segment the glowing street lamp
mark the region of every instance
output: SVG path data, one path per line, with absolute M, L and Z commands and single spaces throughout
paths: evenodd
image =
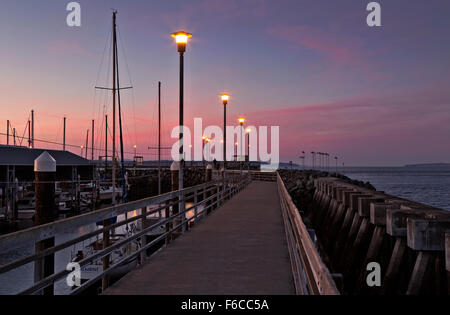
M 248 162 L 250 162 L 250 134 L 252 130 L 251 128 L 247 128 L 246 130 L 247 136 L 247 140 L 248 146 L 247 144 L 248 158 Z
M 183 189 L 183 167 L 184 161 L 183 152 L 183 137 L 184 115 L 184 55 L 188 41 L 193 35 L 182 31 L 178 31 L 180 32 L 173 33 L 172 36 L 175 40 L 180 56 L 180 72 L 179 105 L 179 120 L 180 132 L 179 136 L 180 144 L 179 152 L 182 160 L 180 164 L 179 179 L 179 190 Z
M 226 106 L 229 100 L 230 96 L 231 95 L 226 94 L 222 94 L 221 97 L 223 104 Z
M 180 32 L 173 33 L 171 36 L 174 38 L 178 48 L 178 52 L 180 53 L 184 53 L 186 50 L 186 46 L 188 42 L 188 41 L 192 36 L 192 34 L 184 32 L 185 31 L 178 31 Z
M 223 175 L 225 178 L 226 172 L 226 157 L 227 159 L 226 150 L 226 133 L 227 135 L 226 126 L 226 108 L 228 104 L 228 102 L 231 96 L 229 94 L 225 94 L 220 95 L 224 108 L 224 131 L 223 129 L 224 135 L 223 147 L 224 159 L 224 171 Z
M 211 146 L 210 144 L 212 140 L 210 138 L 206 138 L 205 140 L 207 149 L 207 159 L 210 160 L 210 152 Z
M 247 156 L 248 170 L 250 170 L 250 134 L 252 131 L 251 127 L 246 129 L 247 137 Z
M 240 134 L 241 148 L 241 157 L 242 155 L 242 151 L 244 151 L 244 155 L 245 155 L 245 151 L 244 146 L 245 145 L 244 136 L 243 134 L 244 130 L 243 126 L 245 122 L 245 118 L 239 118 L 238 121 L 241 127 L 240 130 L 241 136 Z M 240 163 L 240 169 L 242 175 L 242 163 Z M 237 159 L 240 160 L 241 160 L 241 158 Z
M 206 138 L 207 140 L 206 136 L 202 136 L 202 162 L 203 166 L 205 166 L 205 162 L 204 153 Z

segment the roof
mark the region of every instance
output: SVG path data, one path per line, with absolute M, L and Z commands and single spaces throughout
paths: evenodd
M 34 160 L 40 156 L 43 152 L 47 152 L 56 160 L 57 166 L 69 166 L 73 165 L 76 166 L 89 165 L 92 163 L 90 161 L 77 155 L 67 151 L 63 151 L 42 149 L 30 149 L 26 147 L 10 146 L 0 145 L 0 165 L 9 165 L 34 166 Z

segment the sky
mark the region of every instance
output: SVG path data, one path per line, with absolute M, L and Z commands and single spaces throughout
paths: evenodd
M 449 20 L 450 2 L 442 0 L 411 0 L 379 1 L 382 11 L 382 27 L 368 27 L 366 21 L 368 0 L 152 0 L 81 0 L 81 27 L 69 27 L 66 23 L 68 0 L 1 0 L 0 19 L 0 115 L 0 133 L 6 133 L 6 120 L 10 120 L 18 135 L 23 136 L 31 110 L 35 110 L 35 139 L 61 143 L 63 136 L 63 117 L 67 117 L 67 142 L 74 153 L 79 154 L 92 120 L 95 119 L 95 148 L 104 148 L 105 127 L 104 114 L 112 115 L 111 95 L 94 87 L 111 87 L 110 46 L 112 7 L 118 11 L 120 80 L 122 86 L 133 86 L 132 90 L 122 91 L 125 151 L 131 154 L 136 144 L 138 154 L 148 159 L 156 158 L 153 148 L 157 143 L 157 83 L 162 82 L 163 145 L 170 148 L 176 140 L 170 138 L 170 130 L 178 124 L 178 54 L 170 34 L 182 29 L 193 34 L 185 56 L 185 123 L 192 127 L 194 117 L 202 117 L 204 126 L 223 124 L 223 109 L 218 95 L 225 91 L 232 95 L 228 108 L 228 122 L 238 125 L 236 119 L 243 115 L 252 126 L 280 126 L 280 160 L 300 163 L 299 157 L 302 151 L 308 152 L 307 163 L 311 160 L 310 151 L 328 152 L 347 165 L 358 166 L 401 166 L 406 164 L 450 162 L 448 140 L 450 133 L 450 61 Z M 63 148 L 59 145 L 36 142 L 37 147 Z M 0 135 L 0 143 L 6 143 L 6 136 Z

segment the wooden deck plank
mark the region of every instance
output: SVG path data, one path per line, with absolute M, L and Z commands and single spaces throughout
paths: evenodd
M 216 295 L 270 295 L 295 294 L 289 258 L 276 183 L 270 182 L 254 182 L 189 232 L 155 255 L 143 266 L 127 275 L 106 291 L 107 295 Z

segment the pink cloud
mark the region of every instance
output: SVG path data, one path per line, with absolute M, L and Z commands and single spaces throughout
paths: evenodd
M 328 58 L 333 62 L 346 65 L 359 65 L 364 64 L 358 48 L 360 44 L 358 40 L 354 39 L 350 40 L 344 38 L 338 34 L 331 32 L 327 32 L 319 29 L 304 25 L 297 26 L 281 26 L 270 28 L 268 31 L 269 35 L 291 43 L 304 48 L 315 51 Z
M 280 138 L 281 156 L 288 157 L 294 157 L 298 155 L 302 148 L 310 151 L 319 150 L 338 153 L 346 155 L 350 164 L 365 163 L 375 165 L 380 163 L 386 156 L 396 155 L 405 162 L 410 161 L 419 161 L 425 157 L 438 161 L 437 157 L 450 154 L 450 150 L 441 144 L 446 143 L 450 128 L 448 124 L 450 117 L 448 110 L 450 103 L 450 93 L 434 88 L 430 90 L 418 91 L 371 97 L 358 97 L 326 104 L 317 104 L 248 113 L 248 117 L 262 125 L 280 125 Z

